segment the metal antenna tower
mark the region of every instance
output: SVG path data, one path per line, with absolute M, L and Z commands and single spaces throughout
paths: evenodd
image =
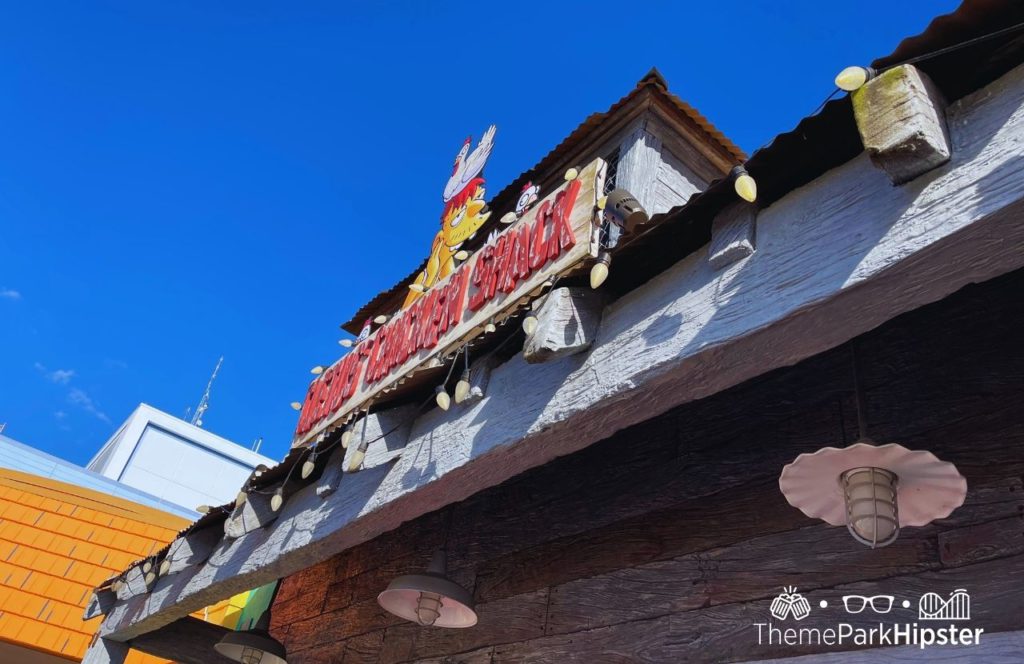
M 204 414 L 209 407 L 209 401 L 212 385 L 216 378 L 224 358 L 221 356 L 218 360 L 202 397 L 192 417 L 191 422 L 194 426 L 202 427 L 202 418 Z

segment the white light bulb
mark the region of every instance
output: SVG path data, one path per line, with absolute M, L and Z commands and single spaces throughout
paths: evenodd
M 484 332 L 489 334 L 496 332 L 496 327 L 492 319 L 484 326 Z
M 523 321 L 522 326 L 524 331 L 529 335 L 533 334 L 536 329 L 538 325 L 538 320 L 536 316 L 531 313 L 526 316 Z
M 353 472 L 357 471 L 363 462 L 365 455 L 365 450 L 357 448 L 353 453 L 349 464 L 348 471 Z
M 303 464 L 300 473 L 302 479 L 306 479 L 312 474 L 315 469 L 315 455 L 306 460 Z
M 748 202 L 755 203 L 757 196 L 757 188 L 756 181 L 748 174 L 744 172 L 739 174 L 735 179 L 734 186 L 735 191 L 739 197 Z
M 468 251 L 464 250 L 458 250 L 454 255 L 455 260 L 464 261 L 468 259 L 470 255 Z
M 344 338 L 346 339 L 342 339 L 337 343 L 343 347 L 347 347 L 345 348 L 351 347 L 354 345 L 352 340 L 350 339 Z
M 425 290 L 424 286 L 418 283 L 413 283 L 408 286 L 409 290 L 415 292 L 419 293 L 423 293 Z
M 203 514 L 206 514 L 210 512 L 212 508 L 208 505 L 203 504 L 205 505 L 200 505 L 196 507 L 196 511 Z
M 169 572 L 171 567 L 171 563 L 169 559 L 164 559 L 160 565 L 159 572 L 159 576 L 166 576 Z
M 461 404 L 468 398 L 471 389 L 470 378 L 470 373 L 468 369 L 463 372 L 463 373 L 456 385 L 454 393 L 456 403 Z
M 385 324 L 388 320 L 388 316 L 386 315 L 378 315 L 378 316 L 374 318 L 374 323 L 380 325 L 381 325 Z
M 500 222 L 507 225 L 515 222 L 518 218 L 514 212 L 508 212 L 500 218 Z
M 590 285 L 592 289 L 597 289 L 605 282 L 609 274 L 609 268 L 607 263 L 602 261 L 603 262 L 598 262 L 593 265 L 590 274 Z
M 873 72 L 865 67 L 857 66 L 852 66 L 844 68 L 836 77 L 835 82 L 836 86 L 845 91 L 852 92 L 858 89 L 867 83 L 873 76 Z
M 323 373 L 325 369 L 322 365 L 315 365 L 310 371 L 311 374 L 315 375 L 319 375 Z
M 435 391 L 436 395 L 435 399 L 438 406 L 445 411 L 449 410 L 451 403 L 450 397 L 443 386 L 438 386 Z
M 347 426 L 344 430 L 341 437 L 341 444 L 344 449 L 348 448 L 353 437 L 354 433 L 351 426 Z
M 574 168 L 569 168 L 565 173 L 564 177 L 565 181 L 570 181 L 574 180 L 578 177 L 579 173 L 578 169 Z
M 245 503 L 247 501 L 248 497 L 247 493 L 243 490 L 238 492 L 236 496 L 236 505 L 240 505 Z
M 301 411 L 302 407 L 302 403 L 298 402 L 291 402 L 291 408 L 296 411 Z
M 270 503 L 271 510 L 275 512 L 279 511 L 283 505 L 284 500 L 282 490 L 278 489 L 272 497 Z

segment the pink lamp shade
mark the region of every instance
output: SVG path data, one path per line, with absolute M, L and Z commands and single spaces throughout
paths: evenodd
M 834 526 L 847 525 L 846 503 L 841 477 L 844 472 L 858 468 L 878 468 L 896 474 L 898 517 L 899 527 L 924 526 L 934 520 L 946 517 L 964 503 L 968 483 L 953 464 L 940 460 L 931 452 L 919 450 L 915 451 L 894 443 L 877 445 L 866 438 L 846 448 L 826 447 L 811 454 L 803 453 L 784 468 L 779 479 L 780 488 L 789 503 L 810 517 L 820 519 Z
M 472 596 L 467 590 L 445 576 L 445 555 L 440 550 L 435 555 L 428 569 L 423 573 L 400 576 L 393 580 L 386 589 L 377 596 L 381 607 L 394 615 L 421 625 L 448 628 L 467 628 L 476 625 L 477 619 Z

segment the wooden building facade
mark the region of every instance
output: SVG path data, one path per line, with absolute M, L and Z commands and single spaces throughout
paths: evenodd
M 1017 333 L 1024 319 L 1024 44 L 1012 27 L 1024 23 L 1024 9 L 1013 3 L 975 0 L 862 70 L 864 81 L 748 158 L 652 72 L 608 111 L 591 116 L 538 163 L 489 200 L 478 233 L 448 248 L 456 267 L 430 282 L 430 262 L 359 310 L 344 327 L 359 336 L 350 353 L 330 367 L 316 367 L 290 453 L 279 466 L 254 472 L 233 503 L 213 509 L 166 548 L 98 587 L 85 616 L 105 616 L 86 663 L 120 664 L 127 646 L 187 663 L 216 661 L 212 647 L 226 636 L 187 617 L 197 607 L 280 578 L 268 633 L 286 648 L 288 664 L 375 662 L 662 662 L 943 660 L 984 662 L 1024 660 L 1024 358 Z M 918 469 L 890 483 L 895 541 L 879 542 L 879 485 L 872 484 L 873 530 L 865 547 L 851 480 L 839 471 L 822 484 L 852 527 L 794 493 L 783 469 L 858 446 L 913 457 Z M 447 576 L 466 591 L 476 622 L 463 630 L 423 626 L 386 611 L 379 595 L 398 577 L 422 571 L 438 550 L 447 554 Z M 611 228 L 607 201 L 625 191 L 646 209 L 643 221 Z

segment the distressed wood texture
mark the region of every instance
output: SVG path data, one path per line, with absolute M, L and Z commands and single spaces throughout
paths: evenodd
M 896 441 L 955 462 L 968 479 L 967 502 L 947 518 L 923 528 L 907 528 L 891 546 L 876 551 L 855 543 L 846 531 L 808 518 L 788 505 L 778 489 L 779 469 L 798 455 L 826 445 L 843 446 L 856 438 L 849 344 L 672 411 L 403 526 L 286 579 L 273 612 L 273 632 L 286 643 L 292 664 L 344 661 L 398 662 L 727 662 L 831 652 L 827 647 L 758 644 L 756 624 L 770 621 L 768 606 L 783 586 L 794 585 L 812 602 L 812 617 L 798 625 L 826 627 L 842 620 L 859 627 L 915 621 L 918 598 L 925 593 L 967 588 L 973 598 L 971 626 L 986 629 L 983 649 L 961 651 L 985 662 L 983 655 L 1024 657 L 1020 641 L 1003 639 L 999 632 L 1024 629 L 1024 549 L 1021 545 L 1024 477 L 1024 354 L 1017 352 L 1015 330 L 1024 324 L 1023 269 L 900 317 L 854 340 L 861 356 L 867 418 L 878 441 Z M 452 576 L 474 592 L 480 623 L 471 630 L 426 630 L 388 615 L 375 604 L 375 594 L 397 575 L 420 569 L 434 547 L 447 546 Z M 889 615 L 848 615 L 841 609 L 844 594 L 891 594 L 912 604 Z M 946 650 L 871 650 L 878 661 L 950 656 Z
M 528 470 L 585 448 L 625 428 L 837 346 L 905 312 L 943 298 L 966 285 L 1009 272 L 1024 263 L 1024 163 L 1019 147 L 1024 126 L 1024 69 L 1019 68 L 947 109 L 954 151 L 951 161 L 902 187 L 893 187 L 863 154 L 758 213 L 758 250 L 736 270 L 713 271 L 703 249 L 607 307 L 590 353 L 532 366 L 517 356 L 492 372 L 486 396 L 469 408 L 427 412 L 413 424 L 409 445 L 396 463 L 345 476 L 343 489 L 322 500 L 307 486 L 288 501 L 274 525 L 220 545 L 196 573 L 160 579 L 151 594 L 117 604 L 106 617 L 100 633 L 124 639 L 155 629 L 227 596 L 295 572 Z M 582 480 L 565 474 L 551 479 L 556 486 L 569 487 Z M 725 489 L 730 474 L 724 471 L 717 479 Z M 765 478 L 778 470 L 771 466 L 760 469 Z
M 755 249 L 757 208 L 750 203 L 737 202 L 718 213 L 712 224 L 712 235 L 708 253 L 709 264 L 715 269 L 722 269 L 728 265 L 751 255 Z
M 882 73 L 852 94 L 852 99 L 856 122 L 865 148 L 874 163 L 888 174 L 894 184 L 903 184 L 948 161 L 951 154 L 951 149 L 945 114 L 946 103 L 939 91 L 926 74 L 911 65 L 902 65 Z
M 129 652 L 129 646 L 124 643 L 113 641 L 107 639 L 97 638 L 90 645 L 82 661 L 82 664 L 124 664 Z
M 537 312 L 538 324 L 533 333 L 528 336 L 524 344 L 523 356 L 527 363 L 535 364 L 583 352 L 590 348 L 596 336 L 600 322 L 604 303 L 602 294 L 592 289 L 580 287 L 566 288 L 556 288 L 546 296 L 544 302 Z
M 619 158 L 616 175 L 616 187 L 626 189 L 652 214 L 654 213 L 655 195 L 659 184 L 657 175 L 662 163 L 661 146 L 661 139 L 647 131 L 644 124 L 625 137 L 619 148 Z
M 219 524 L 216 526 L 194 530 L 174 540 L 171 544 L 160 568 L 160 575 L 165 576 L 178 573 L 190 567 L 203 563 L 209 556 L 222 537 L 223 529 Z

